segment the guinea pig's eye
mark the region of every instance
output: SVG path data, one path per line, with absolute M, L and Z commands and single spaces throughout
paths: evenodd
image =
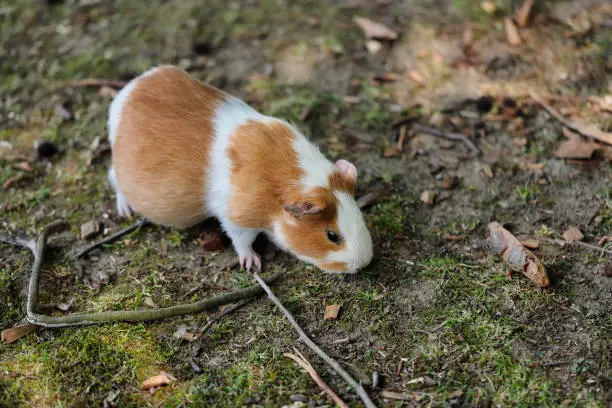
M 341 240 L 339 235 L 336 233 L 332 231 L 328 231 L 327 234 L 328 239 L 332 242 L 336 244 L 339 244 Z

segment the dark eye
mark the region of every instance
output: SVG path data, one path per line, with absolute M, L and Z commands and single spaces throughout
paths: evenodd
M 339 235 L 336 233 L 332 231 L 328 231 L 327 234 L 328 239 L 332 242 L 336 244 L 339 244 L 341 240 Z

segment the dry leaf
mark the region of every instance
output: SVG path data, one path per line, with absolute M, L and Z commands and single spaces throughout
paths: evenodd
M 580 118 L 573 118 L 573 120 L 568 120 L 540 97 L 536 92 L 530 91 L 529 93 L 532 99 L 533 99 L 543 107 L 554 117 L 569 129 L 578 133 L 584 136 L 592 138 L 608 144 L 612 145 L 612 133 L 608 132 L 604 132 L 595 125 L 584 123 Z
M 6 190 L 7 189 L 14 183 L 20 180 L 24 177 L 23 174 L 18 174 L 8 178 L 3 184 L 3 188 Z
M 430 206 L 434 204 L 436 194 L 434 193 L 436 192 L 426 190 L 422 192 L 420 198 L 423 203 Z
M 493 178 L 494 176 L 494 174 L 491 168 L 488 164 L 484 163 L 480 164 L 480 170 L 489 178 Z
M 383 153 L 383 157 L 394 157 L 400 154 L 401 152 L 398 150 L 396 145 L 392 145 L 394 146 L 389 146 L 385 148 Z
M 397 33 L 386 26 L 380 23 L 375 22 L 367 18 L 358 16 L 354 16 L 353 20 L 363 31 L 366 38 L 371 39 L 377 39 L 394 40 L 398 38 Z
M 519 27 L 523 28 L 527 26 L 528 21 L 531 10 L 535 0 L 525 0 L 521 7 L 517 11 L 515 14 L 515 19 Z
M 523 246 L 516 237 L 497 222 L 490 222 L 488 226 L 490 233 L 488 243 L 492 252 L 496 255 L 500 255 L 512 269 L 521 272 L 530 279 L 539 285 L 545 287 L 550 285 L 550 281 L 544 268 L 539 259 L 530 251 Z
M 609 242 L 612 242 L 612 236 L 604 236 L 598 241 L 599 246 L 603 246 Z
M 453 241 L 458 241 L 463 239 L 463 236 L 459 235 L 451 234 L 445 234 L 443 238 L 446 240 Z
M 204 250 L 213 252 L 214 251 L 219 251 L 224 249 L 225 245 L 223 241 L 223 237 L 221 233 L 217 232 L 202 232 L 199 236 L 197 240 L 200 245 Z
M 603 147 L 595 142 L 582 139 L 579 134 L 575 133 L 564 127 L 562 130 L 567 140 L 561 142 L 554 151 L 554 157 L 566 159 L 590 159 L 595 151 L 599 150 Z
M 14 342 L 32 332 L 40 330 L 43 326 L 27 323 L 25 324 L 18 325 L 8 329 L 3 330 L 0 334 L 0 338 L 2 342 L 6 344 L 10 344 Z
M 505 17 L 504 22 L 505 30 L 507 38 L 509 44 L 516 46 L 520 45 L 522 42 L 519 32 L 516 26 L 513 22 L 510 17 Z
M 152 388 L 167 385 L 177 380 L 174 376 L 166 372 L 159 372 L 161 373 L 144 381 L 141 385 L 141 390 L 148 390 Z
M 341 306 L 338 304 L 334 304 L 326 306 L 324 314 L 324 320 L 336 319 L 338 316 Z
M 537 240 L 533 239 L 526 239 L 521 241 L 520 241 L 523 246 L 530 249 L 538 249 L 539 247 L 539 243 Z
M 33 170 L 33 169 L 30 163 L 26 161 L 23 161 L 16 164 L 15 167 L 16 168 L 29 172 Z
M 566 241 L 570 242 L 581 241 L 584 237 L 583 233 L 577 228 L 575 227 L 570 227 L 563 233 L 563 237 Z
M 410 71 L 408 74 L 409 78 L 414 82 L 420 85 L 424 85 L 425 84 L 425 80 L 423 78 L 418 72 L 414 71 Z

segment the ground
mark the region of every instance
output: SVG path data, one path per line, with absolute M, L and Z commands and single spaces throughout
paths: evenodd
M 552 154 L 564 137 L 560 123 L 529 97 L 528 90 L 539 92 L 565 116 L 575 115 L 610 132 L 612 116 L 601 102 L 611 89 L 612 13 L 604 1 L 536 2 L 520 46 L 508 45 L 503 20 L 522 4 L 517 1 L 283 1 L 27 1 L 4 1 L 0 7 L 0 181 L 1 230 L 35 235 L 44 224 L 62 218 L 70 229 L 52 236 L 41 282 L 41 311 L 61 314 L 56 305 L 72 301 L 69 312 L 131 309 L 162 306 L 198 300 L 254 283 L 248 273 L 231 268 L 236 258 L 231 247 L 208 253 L 197 243 L 198 234 L 219 228 L 210 222 L 186 232 L 149 225 L 77 262 L 66 258 L 67 251 L 86 243 L 79 238 L 80 224 L 97 219 L 105 235 L 133 222 L 116 218 L 106 172 L 110 159 L 106 146 L 106 116 L 112 93 L 110 88 L 69 86 L 70 81 L 88 78 L 126 80 L 156 64 L 172 63 L 244 99 L 263 112 L 293 121 L 331 158 L 351 159 L 360 171 L 357 197 L 384 187 L 388 193 L 382 201 L 363 210 L 376 242 L 373 264 L 353 277 L 327 275 L 262 241 L 260 247 L 267 274 L 283 269 L 289 272 L 273 288 L 314 341 L 359 379 L 379 406 L 563 406 L 604 407 L 612 404 L 612 284 L 609 255 L 580 247 L 560 246 L 543 239 L 559 239 L 567 227 L 578 227 L 591 245 L 612 232 L 612 171 L 605 148 L 590 160 L 563 160 Z M 330 406 L 331 401 L 286 354 L 298 346 L 325 380 L 351 406 L 361 406 L 356 394 L 298 341 L 292 328 L 269 300 L 262 297 L 221 320 L 196 341 L 188 342 L 179 335 L 205 325 L 208 314 L 143 324 L 108 324 L 91 327 L 41 330 L 0 348 L 0 406 L 72 407 L 83 406 Z M 519 273 L 506 278 L 507 266 L 486 249 L 489 221 L 503 222 L 515 235 L 540 241 L 536 250 L 551 278 L 552 286 L 542 289 Z M 26 251 L 4 245 L 0 246 L 0 329 L 10 328 L 25 316 L 25 288 L 33 257 Z M 353 23 L 353 15 L 366 16 L 399 32 L 397 40 L 381 42 L 378 53 L 367 51 L 363 32 Z M 412 131 L 413 121 L 467 134 L 481 147 L 482 155 L 475 157 L 465 145 Z M 170 372 L 178 381 L 152 392 L 140 391 L 141 382 L 161 371 Z M 391 150 L 401 127 L 391 126 L 407 115 L 417 119 L 406 122 L 407 139 L 402 152 Z M 35 143 L 48 140 L 60 149 L 52 158 L 36 160 Z M 338 320 L 323 320 L 325 305 L 341 304 Z M 420 201 L 423 190 L 437 193 L 433 206 Z M 383 391 L 401 393 L 402 400 L 388 399 Z M 373 390 L 371 379 L 375 372 L 381 380 Z M 477 103 L 457 104 L 469 98 L 480 98 Z

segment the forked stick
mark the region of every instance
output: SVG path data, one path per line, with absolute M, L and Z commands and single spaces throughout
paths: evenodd
M 310 339 L 299 325 L 291 314 L 274 294 L 264 280 L 259 276 L 257 272 L 254 272 L 254 276 L 257 281 L 265 291 L 270 299 L 279 309 L 295 329 L 299 336 L 299 340 L 309 347 L 312 350 L 346 381 L 351 387 L 355 389 L 364 404 L 368 408 L 376 408 L 376 407 L 363 387 L 352 378 L 349 373 L 344 370 L 335 360 L 330 357 Z

